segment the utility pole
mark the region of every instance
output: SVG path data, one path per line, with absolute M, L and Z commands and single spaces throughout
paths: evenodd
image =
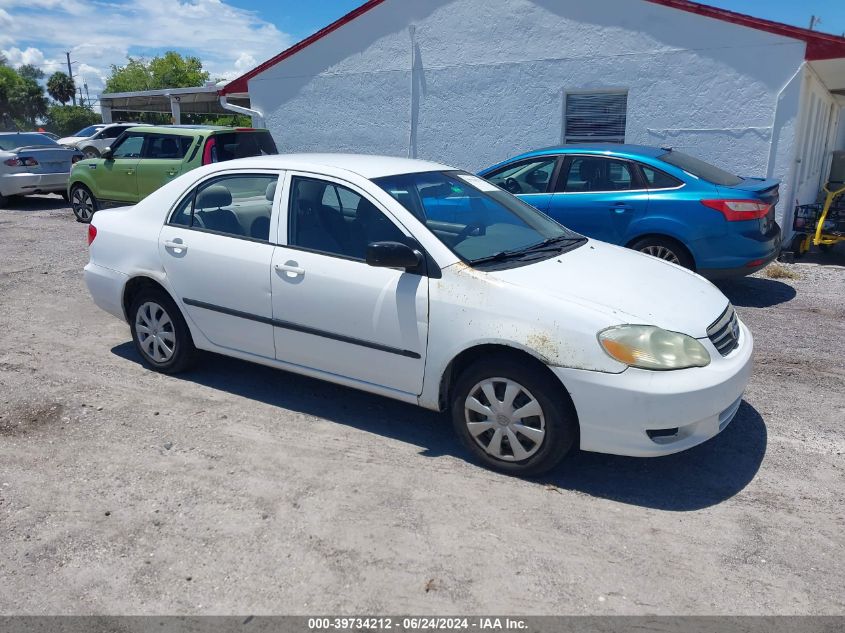
M 67 64 L 68 70 L 68 74 L 71 79 L 73 78 L 72 68 L 70 58 L 70 54 L 69 50 L 66 54 Z M 75 106 L 77 105 L 76 100 L 76 92 L 74 89 L 73 98 L 73 105 Z
M 809 30 L 814 30 L 814 27 L 822 22 L 821 18 L 817 16 L 813 15 L 811 15 L 811 17 L 809 25 Z

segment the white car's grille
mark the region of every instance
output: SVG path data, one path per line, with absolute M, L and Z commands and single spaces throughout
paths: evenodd
M 713 344 L 722 356 L 726 356 L 738 346 L 740 330 L 738 318 L 732 305 L 730 303 L 726 309 L 718 319 L 707 328 L 707 335 Z

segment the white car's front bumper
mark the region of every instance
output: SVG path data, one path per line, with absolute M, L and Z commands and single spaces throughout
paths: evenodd
M 619 374 L 614 374 L 558 367 L 551 368 L 571 395 L 580 422 L 580 446 L 582 450 L 631 456 L 657 456 L 675 453 L 695 446 L 715 436 L 729 424 L 738 410 L 752 367 L 753 340 L 749 330 L 742 323 L 739 344 L 727 357 L 722 357 L 709 341 L 703 341 L 713 360 L 707 367 L 661 372 L 630 368 Z
M 0 186 L 0 191 L 4 196 L 21 195 L 43 192 L 62 192 L 66 190 L 70 172 L 60 172 L 58 173 L 32 173 L 4 174 Z

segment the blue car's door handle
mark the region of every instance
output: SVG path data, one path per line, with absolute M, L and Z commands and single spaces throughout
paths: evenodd
M 613 211 L 618 214 L 626 213 L 626 212 L 631 210 L 633 208 L 629 204 L 621 202 L 619 203 L 615 203 L 612 208 Z

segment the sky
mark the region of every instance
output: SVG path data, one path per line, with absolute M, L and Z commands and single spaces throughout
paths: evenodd
M 0 51 L 12 66 L 30 63 L 40 67 L 48 74 L 67 70 L 65 51 L 70 51 L 77 84 L 87 83 L 92 97 L 100 92 L 112 64 L 122 65 L 128 56 L 151 57 L 168 50 L 198 56 L 214 80 L 234 78 L 362 4 L 364 0 L 125 0 L 108 2 L 101 0 L 0 0 Z M 845 34 L 845 0 L 709 0 L 711 5 L 803 27 L 808 27 L 811 14 L 822 18 L 816 29 L 840 35 Z

